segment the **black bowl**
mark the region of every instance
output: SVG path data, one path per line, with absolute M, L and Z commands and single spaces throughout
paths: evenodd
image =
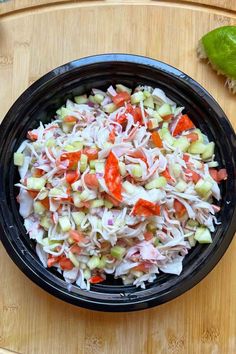
M 223 111 L 209 93 L 190 77 L 176 69 L 164 63 L 140 56 L 117 54 L 108 54 L 89 57 L 74 61 L 57 68 L 45 75 L 26 90 L 14 104 L 7 114 L 0 127 L 0 207 L 1 239 L 9 255 L 21 270 L 32 280 L 48 292 L 70 303 L 95 310 L 112 311 L 128 311 L 144 309 L 169 301 L 191 288 L 210 272 L 224 254 L 232 239 L 235 231 L 236 218 L 235 205 L 236 186 L 235 175 L 235 159 L 236 145 L 235 134 Z M 65 282 L 58 273 L 44 268 L 36 255 L 34 244 L 26 234 L 16 201 L 17 192 L 13 184 L 19 179 L 17 171 L 13 164 L 13 153 L 25 138 L 28 130 L 38 126 L 39 121 L 47 122 L 51 120 L 56 109 L 62 105 L 66 99 L 90 91 L 92 87 L 101 88 L 120 82 L 132 88 L 139 84 L 145 84 L 163 89 L 170 98 L 185 108 L 197 126 L 207 134 L 211 140 L 215 141 L 217 158 L 222 167 L 226 167 L 228 174 L 228 179 L 222 185 L 222 193 L 221 210 L 219 217 L 221 222 L 213 236 L 213 243 L 209 245 L 197 245 L 184 260 L 183 270 L 180 276 L 160 274 L 155 282 L 147 285 L 145 290 L 140 289 L 133 286 L 123 286 L 120 281 L 110 278 L 105 284 L 92 286 L 90 293 L 74 286 L 69 291 Z

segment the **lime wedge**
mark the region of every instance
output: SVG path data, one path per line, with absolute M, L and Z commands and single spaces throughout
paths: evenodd
M 225 75 L 227 78 L 227 82 L 229 89 L 236 93 L 236 26 L 224 26 L 215 29 L 204 35 L 199 42 L 198 49 L 197 47 L 198 56 L 202 59 L 208 59 L 212 66 L 217 72 L 219 74 Z

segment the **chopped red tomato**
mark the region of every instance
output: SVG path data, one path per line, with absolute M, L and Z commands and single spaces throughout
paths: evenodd
M 185 206 L 180 202 L 176 199 L 174 201 L 174 208 L 176 212 L 177 217 L 180 218 L 185 214 L 186 210 Z
M 63 121 L 66 123 L 76 123 L 77 122 L 77 118 L 73 116 L 68 116 L 64 117 Z
M 227 178 L 227 173 L 226 169 L 220 169 L 218 172 L 218 182 L 223 181 L 221 180 L 226 180 Z
M 160 136 L 158 132 L 157 131 L 153 131 L 151 137 L 153 142 L 156 147 L 161 148 L 163 147 L 162 141 Z
M 144 232 L 144 237 L 146 241 L 147 239 L 147 241 L 152 239 L 153 237 L 153 233 L 149 231 L 145 231 L 147 232 Z
M 107 186 L 112 195 L 119 201 L 122 201 L 121 190 L 122 185 L 121 184 L 121 177 L 120 173 L 118 160 L 116 156 L 111 152 L 110 152 L 107 159 L 105 166 L 105 171 L 104 178 Z
M 140 107 L 136 107 L 134 108 L 133 109 L 133 110 L 131 114 L 133 115 L 134 121 L 136 123 L 140 123 L 140 125 L 143 125 L 143 119 L 142 112 Z
M 78 162 L 80 159 L 81 155 L 81 151 L 78 151 L 74 152 L 67 152 L 62 154 L 60 158 L 61 161 L 69 160 L 69 164 L 68 168 L 76 168 L 76 166 Z
M 40 177 L 44 175 L 45 173 L 45 171 L 41 169 L 37 168 L 35 168 L 34 171 L 34 176 L 36 177 Z
M 86 239 L 83 234 L 82 232 L 74 230 L 70 230 L 69 233 L 70 237 L 76 242 L 85 242 L 86 240 Z
M 160 206 L 154 203 L 143 199 L 139 199 L 134 206 L 132 211 L 132 215 L 137 216 L 146 216 L 160 215 Z
M 174 115 L 173 114 L 169 114 L 169 115 L 164 116 L 161 118 L 165 121 L 167 121 L 173 118 Z
M 69 270 L 73 269 L 74 265 L 73 264 L 70 260 L 71 259 L 69 259 L 64 256 L 59 260 L 59 263 L 62 269 L 65 270 Z
M 79 174 L 77 170 L 70 170 L 66 172 L 66 181 L 68 184 L 72 184 L 76 181 L 78 180 Z
M 150 268 L 150 264 L 146 262 L 144 262 L 140 263 L 137 267 L 136 265 L 133 269 L 132 267 L 132 270 L 144 272 L 148 272 Z
M 196 133 L 190 133 L 184 136 L 187 137 L 190 142 L 194 142 L 198 140 L 199 138 L 198 134 Z
M 181 134 L 184 131 L 191 129 L 195 127 L 193 123 L 190 118 L 189 118 L 187 114 L 185 114 L 180 117 L 176 126 L 172 134 L 174 136 Z
M 186 163 L 189 162 L 190 156 L 186 154 L 183 154 L 183 159 Z
M 185 176 L 188 181 L 191 181 L 196 184 L 199 180 L 201 178 L 199 174 L 192 170 L 187 168 L 186 170 L 185 168 Z
M 214 179 L 218 184 L 218 171 L 216 169 L 210 168 L 209 171 L 209 173 L 213 180 Z
M 40 200 L 41 203 L 48 211 L 50 207 L 49 198 L 47 197 L 42 200 Z
M 127 92 L 122 92 L 120 93 L 119 93 L 115 96 L 112 97 L 112 100 L 114 104 L 118 107 L 122 107 L 124 104 L 126 102 L 130 100 L 130 94 Z
M 96 148 L 92 148 L 88 147 L 83 150 L 83 154 L 87 155 L 89 161 L 92 160 L 94 160 L 98 158 L 98 150 Z
M 39 192 L 38 191 L 28 190 L 27 191 L 28 193 L 33 199 L 36 198 Z
M 97 178 L 96 174 L 89 173 L 85 175 L 84 176 L 84 181 L 88 188 L 93 189 L 97 189 L 99 186 L 98 178 Z
M 47 265 L 49 268 L 56 264 L 60 258 L 61 257 L 55 256 L 53 256 L 49 254 L 47 262 Z
M 74 253 L 79 255 L 80 254 L 82 249 L 80 248 L 82 247 L 80 247 L 76 244 L 72 245 L 70 248 L 70 253 L 71 251 L 74 255 Z
M 226 169 L 220 169 L 218 172 L 216 169 L 212 168 L 210 168 L 209 171 L 210 174 L 213 179 L 218 183 L 219 183 L 223 180 L 226 180 L 227 178 L 227 173 Z
M 90 283 L 93 284 L 97 284 L 103 282 L 105 279 L 98 275 L 94 276 L 92 276 L 89 280 Z
M 28 131 L 27 136 L 27 138 L 33 141 L 37 140 L 38 138 L 38 134 L 36 133 L 32 130 L 33 131 Z

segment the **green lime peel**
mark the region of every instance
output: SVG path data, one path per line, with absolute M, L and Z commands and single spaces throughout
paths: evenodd
M 204 35 L 200 40 L 197 49 L 197 54 L 200 59 L 208 59 L 210 64 L 217 73 L 223 75 L 227 77 L 226 84 L 232 93 L 236 93 L 236 26 L 224 26 L 215 29 Z

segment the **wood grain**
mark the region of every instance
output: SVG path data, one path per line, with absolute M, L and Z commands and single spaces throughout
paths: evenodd
M 0 304 L 0 347 L 24 354 L 71 354 L 94 353 L 117 354 L 121 353 L 176 354 L 232 354 L 236 352 L 236 304 L 235 300 L 236 286 L 235 279 L 236 265 L 233 261 L 236 248 L 235 240 L 215 269 L 196 287 L 180 297 L 159 307 L 137 313 L 122 314 L 98 313 L 74 307 L 51 296 L 36 286 L 21 273 L 7 255 L 2 246 L 0 250 L 0 277 L 1 281 Z M 224 78 L 216 76 L 209 66 L 198 61 L 195 54 L 196 43 L 204 33 L 222 24 L 236 24 L 236 15 L 214 10 L 194 8 L 160 2 L 139 5 L 98 2 L 91 4 L 74 2 L 58 4 L 54 7 L 44 8 L 2 17 L 0 21 L 0 117 L 4 116 L 12 103 L 27 86 L 49 70 L 65 62 L 87 55 L 108 52 L 125 52 L 144 55 L 165 61 L 181 69 L 201 83 L 215 98 L 223 108 L 234 126 L 236 128 L 235 99 L 224 86 Z
M 4 14 L 17 11 L 31 8 L 35 8 L 51 4 L 67 3 L 71 3 L 81 2 L 85 0 L 7 0 L 4 3 L 0 4 L 0 14 Z M 236 10 L 236 0 L 176 0 L 161 0 L 164 2 L 190 3 L 197 5 L 202 4 L 208 6 L 230 10 Z M 153 0 L 120 0 L 119 1 L 115 0 L 104 0 L 104 2 L 109 2 L 130 3 L 135 2 L 133 3 L 141 2 L 143 3 L 153 1 Z M 95 0 L 89 0 L 92 1 L 97 1 Z M 160 1 L 158 0 L 154 0 L 155 1 Z

